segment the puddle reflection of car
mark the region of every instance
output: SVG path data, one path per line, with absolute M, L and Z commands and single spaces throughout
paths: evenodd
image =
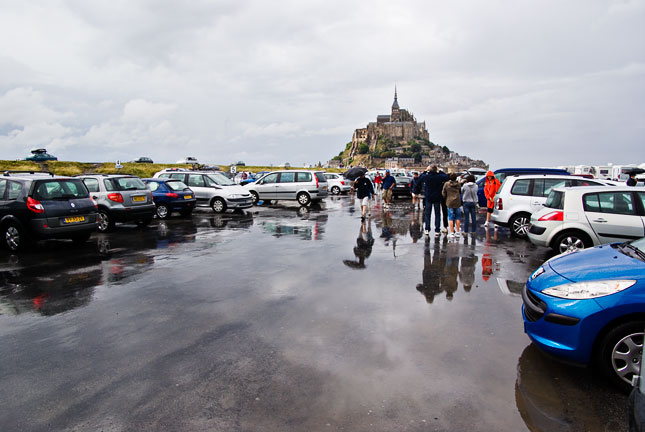
M 645 238 L 628 243 L 606 245 L 555 257 L 544 264 L 531 275 L 522 294 L 524 303 L 522 309 L 526 333 L 534 344 L 547 353 L 571 363 L 586 365 L 596 364 L 613 383 L 624 389 L 630 389 L 632 378 L 639 373 L 645 323 Z
M 127 282 L 129 278 L 140 276 L 153 267 L 154 263 L 154 256 L 149 255 L 142 253 L 138 253 L 133 255 L 125 255 L 113 258 L 102 262 L 104 278 L 106 283 L 112 283 Z
M 232 213 L 234 214 L 218 215 L 212 216 L 207 218 L 209 225 L 214 228 L 243 229 L 247 229 L 253 225 L 253 215 L 249 213 Z
M 49 266 L 33 268 L 32 267 L 0 272 L 0 315 L 16 315 L 26 313 L 36 313 L 46 316 L 54 315 L 87 305 L 91 302 L 95 287 L 101 284 L 102 278 L 102 270 L 100 264 L 87 264 L 80 266 L 74 266 L 69 270 L 61 272 L 59 266 Z

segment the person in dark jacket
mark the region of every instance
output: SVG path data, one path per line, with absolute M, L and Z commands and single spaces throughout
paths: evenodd
M 635 177 L 635 173 L 630 173 L 629 176 L 628 180 L 626 181 L 626 185 L 629 186 L 635 186 L 637 185 L 637 181 Z
M 435 215 L 435 235 L 440 236 L 441 213 L 442 191 L 443 185 L 448 179 L 447 175 L 442 172 L 438 172 L 437 166 L 428 166 L 427 170 L 420 176 L 419 180 L 422 184 L 424 194 L 425 206 L 425 235 L 429 235 L 430 222 L 433 208 Z
M 372 198 L 374 194 L 374 188 L 372 183 L 370 179 L 366 177 L 365 172 L 354 182 L 354 187 L 356 191 L 357 198 L 361 201 L 361 219 L 365 221 L 365 216 L 371 216 L 371 214 L 369 206 L 369 202 Z
M 415 171 L 411 182 L 411 186 L 412 204 L 414 209 L 416 203 L 416 208 L 420 208 L 421 203 L 421 199 L 422 185 L 419 179 L 419 174 Z
M 383 190 L 382 196 L 385 203 L 384 208 L 388 210 L 392 196 L 392 190 L 395 183 L 394 177 L 390 175 L 389 169 L 387 169 L 385 175 L 385 176 L 382 180 L 382 192 Z

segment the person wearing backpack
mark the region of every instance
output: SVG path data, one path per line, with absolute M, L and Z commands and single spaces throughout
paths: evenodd
M 457 174 L 451 173 L 449 176 L 449 180 L 444 185 L 442 191 L 442 195 L 445 199 L 448 212 L 449 226 L 449 237 L 454 237 L 458 235 L 460 231 L 461 211 L 461 186 L 457 179 Z
M 419 178 L 418 172 L 414 172 L 411 184 L 412 205 L 414 209 L 416 204 L 416 209 L 420 208 L 421 202 L 421 194 L 422 184 Z
M 473 234 L 476 232 L 476 214 L 477 210 L 476 207 L 478 200 L 477 192 L 479 188 L 475 182 L 476 180 L 474 175 L 468 175 L 466 178 L 466 183 L 461 187 L 464 216 L 464 226 L 463 235 L 466 236 L 470 229 L 470 233 Z

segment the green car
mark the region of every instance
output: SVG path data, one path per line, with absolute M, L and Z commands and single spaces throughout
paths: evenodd
M 31 151 L 32 155 L 28 157 L 24 160 L 37 162 L 52 161 L 58 161 L 57 157 L 54 156 L 47 153 L 46 149 L 37 149 Z

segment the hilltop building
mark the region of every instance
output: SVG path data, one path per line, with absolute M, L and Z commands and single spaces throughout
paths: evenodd
M 367 143 L 370 151 L 374 151 L 379 140 L 387 140 L 395 146 L 400 147 L 407 144 L 409 140 L 414 139 L 429 140 L 429 134 L 426 128 L 425 122 L 417 122 L 414 116 L 408 111 L 399 107 L 397 91 L 395 86 L 394 99 L 391 109 L 391 113 L 387 115 L 378 115 L 376 121 L 368 123 L 367 127 L 354 130 L 350 155 L 357 155 L 360 144 Z

